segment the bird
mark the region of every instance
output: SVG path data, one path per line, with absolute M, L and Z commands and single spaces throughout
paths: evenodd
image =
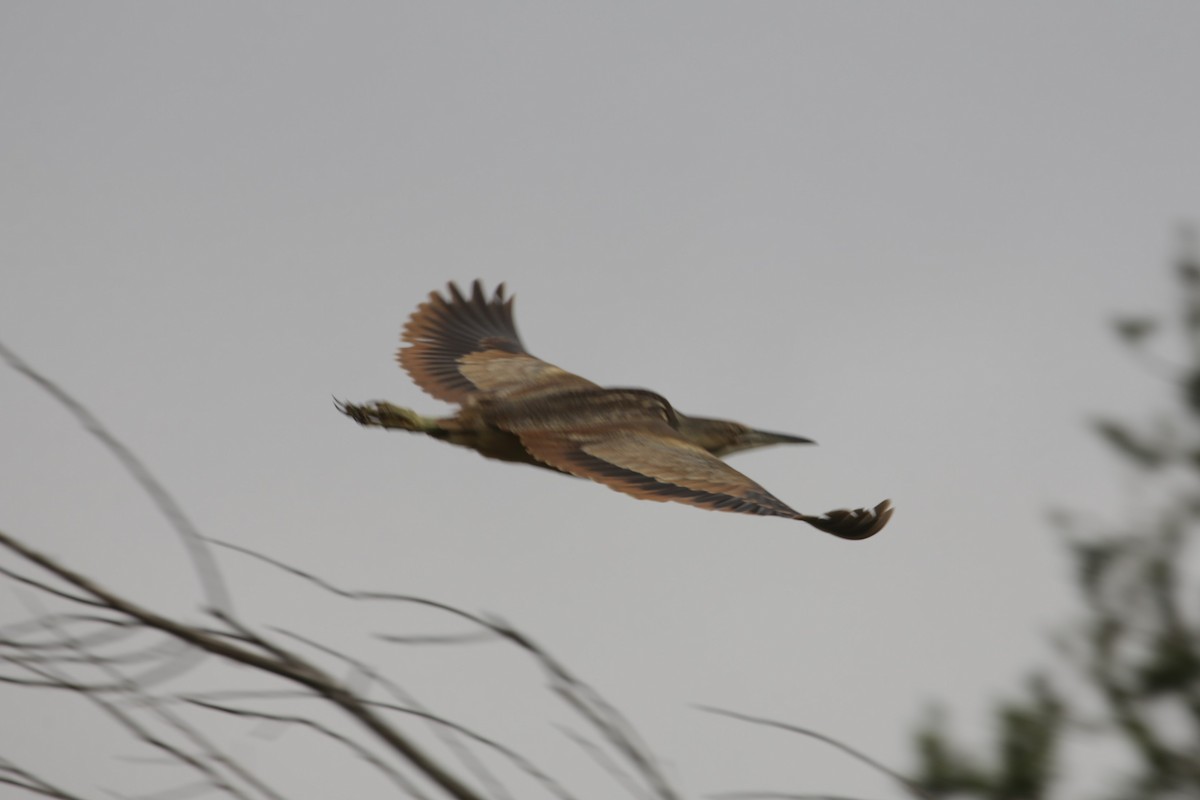
M 809 438 L 754 429 L 734 421 L 685 415 L 658 393 L 641 388 L 606 388 L 534 356 L 526 348 L 515 326 L 513 300 L 501 282 L 489 296 L 480 280 L 475 280 L 468 295 L 450 281 L 444 295 L 434 290 L 404 324 L 396 360 L 418 386 L 434 398 L 459 406 L 453 415 L 434 419 L 380 400 L 359 404 L 336 401 L 338 410 L 361 425 L 419 433 L 476 451 L 488 458 L 531 465 L 592 480 L 639 499 L 682 503 L 705 509 L 799 520 L 842 539 L 861 540 L 880 532 L 895 511 L 889 499 L 870 508 L 838 509 L 819 515 L 800 513 L 721 459 L 733 453 L 771 445 L 814 443 Z

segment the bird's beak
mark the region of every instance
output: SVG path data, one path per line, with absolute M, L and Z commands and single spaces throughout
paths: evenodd
M 741 444 L 746 448 L 767 446 L 777 444 L 816 444 L 812 439 L 786 434 L 751 429 L 741 437 Z

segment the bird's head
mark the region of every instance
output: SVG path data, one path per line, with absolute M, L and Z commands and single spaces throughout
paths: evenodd
M 718 457 L 744 450 L 772 445 L 789 443 L 798 444 L 812 444 L 813 440 L 797 436 L 754 429 L 733 421 L 687 416 L 676 412 L 678 417 L 678 430 L 688 441 L 703 448 Z

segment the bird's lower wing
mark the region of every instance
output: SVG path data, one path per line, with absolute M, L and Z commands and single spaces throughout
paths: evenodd
M 702 449 L 680 438 L 664 424 L 661 431 L 652 429 L 588 430 L 519 433 L 522 442 L 533 456 L 558 469 L 603 483 L 613 489 L 642 499 L 680 502 L 717 510 L 794 518 L 800 515 L 755 482 Z
M 754 481 L 702 449 L 679 437 L 667 426 L 648 425 L 640 429 L 605 429 L 554 431 L 530 431 L 518 433 L 522 442 L 533 456 L 563 471 L 600 482 L 615 490 L 643 499 L 681 502 L 715 510 L 799 519 L 843 538 L 866 538 L 881 529 L 891 515 L 890 503 L 882 503 L 873 510 L 839 510 L 819 517 L 802 514 L 792 509 Z

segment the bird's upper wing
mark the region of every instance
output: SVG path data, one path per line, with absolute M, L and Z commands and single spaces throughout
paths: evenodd
M 551 391 L 588 388 L 598 388 L 596 384 L 539 359 L 527 352 L 517 332 L 513 317 L 513 298 L 505 296 L 502 283 L 490 298 L 485 295 L 480 281 L 475 280 L 469 298 L 453 283 L 448 284 L 446 298 L 435 291 L 411 316 L 403 329 L 402 340 L 410 345 L 397 351 L 397 360 L 423 390 L 443 401 L 462 403 L 475 393 L 486 393 L 501 399 L 536 396 Z
M 610 488 L 642 499 L 681 502 L 715 510 L 799 519 L 843 538 L 860 539 L 874 534 L 884 526 L 893 512 L 887 500 L 874 509 L 840 510 L 818 517 L 795 511 L 754 481 L 700 447 L 683 439 L 671 425 L 673 412 L 667 402 L 653 393 L 636 390 L 604 390 L 576 393 L 571 403 L 555 397 L 511 413 L 497 407 L 489 417 L 493 424 L 518 435 L 526 449 L 538 460 L 563 471 L 605 484 Z M 612 419 L 611 408 L 622 408 L 622 419 Z

